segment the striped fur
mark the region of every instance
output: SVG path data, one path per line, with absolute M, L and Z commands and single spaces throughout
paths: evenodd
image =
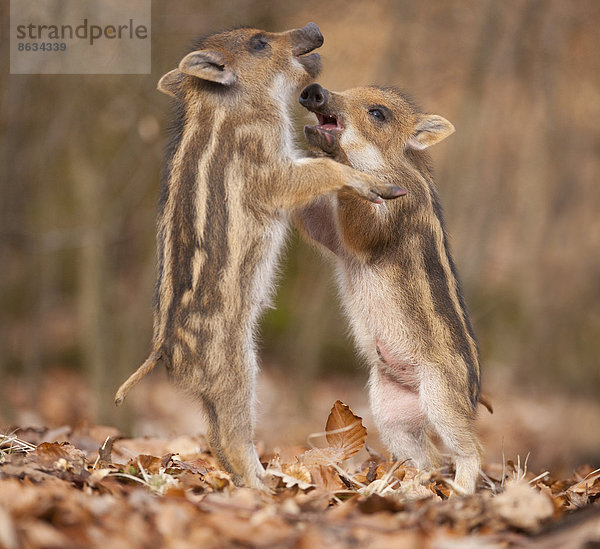
M 296 224 L 303 235 L 336 255 L 335 264 L 340 295 L 358 347 L 371 367 L 369 388 L 372 411 L 383 441 L 398 459 L 410 459 L 421 468 L 439 465 L 440 458 L 428 431 L 434 430 L 452 453 L 456 464 L 456 483 L 466 493 L 474 490 L 480 464 L 480 447 L 475 431 L 476 407 L 481 392 L 478 348 L 462 295 L 448 244 L 441 208 L 425 148 L 454 132 L 452 125 L 440 117 L 421 114 L 406 97 L 394 89 L 373 87 L 352 89 L 342 93 L 328 92 L 313 85 L 302 92 L 305 106 L 329 122 L 328 126 L 319 125 L 305 128 L 310 145 L 341 161 L 405 188 L 408 194 L 400 200 L 374 205 L 344 191 L 331 198 L 322 198 L 295 213 Z
M 254 336 L 258 316 L 269 303 L 278 256 L 284 240 L 289 209 L 309 202 L 317 195 L 349 187 L 367 197 L 380 201 L 380 195 L 394 197 L 398 188 L 328 159 L 301 159 L 293 147 L 289 109 L 298 89 L 318 73 L 321 64 L 317 55 L 302 56 L 322 44 L 322 36 L 314 23 L 303 28 L 278 34 L 244 28 L 212 35 L 204 40 L 159 82 L 159 89 L 177 99 L 177 117 L 173 139 L 167 152 L 158 216 L 158 278 L 155 291 L 153 349 L 149 360 L 120 388 L 115 399 L 120 403 L 130 388 L 160 360 L 166 365 L 172 379 L 201 402 L 209 422 L 208 438 L 213 452 L 237 482 L 260 488 L 264 472 L 253 445 L 255 384 L 257 365 Z

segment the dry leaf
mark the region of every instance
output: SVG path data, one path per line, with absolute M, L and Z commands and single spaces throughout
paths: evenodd
M 580 509 L 584 507 L 589 504 L 589 500 L 588 496 L 584 493 L 574 492 L 566 492 L 566 498 L 568 502 L 567 509 L 572 510 Z
M 362 449 L 366 441 L 367 431 L 362 422 L 362 418 L 354 414 L 347 405 L 338 400 L 335 403 L 332 408 L 326 424 L 326 437 L 330 447 L 339 448 L 343 449 L 344 453 L 343 460 L 348 459 Z
M 307 468 L 307 467 L 299 463 L 293 464 L 282 464 L 282 471 L 287 474 L 291 476 L 295 477 L 306 482 L 310 482 L 310 473 Z
M 386 472 L 386 468 L 384 463 L 378 463 L 373 461 L 369 461 L 362 464 L 361 468 L 363 472 L 354 475 L 354 479 L 358 482 L 362 484 L 369 484 L 374 481 L 381 478 Z M 394 476 L 397 476 L 396 472 Z
M 588 473 L 579 481 L 569 487 L 567 491 L 571 492 L 584 493 L 589 495 L 590 489 L 598 481 L 600 481 L 600 469 L 597 469 Z
M 115 440 L 112 436 L 108 436 L 102 445 L 98 450 L 98 459 L 101 464 L 110 464 L 112 461 L 112 448 Z
M 303 464 L 299 462 L 292 464 L 285 464 L 281 465 L 276 457 L 269 465 L 267 469 L 267 476 L 265 480 L 268 486 L 276 492 L 278 492 L 285 488 L 290 488 L 297 487 L 301 490 L 306 491 L 314 488 L 309 469 Z
M 363 547 L 367 549 L 422 545 L 424 535 L 438 547 L 463 547 L 462 536 L 478 533 L 477 545 L 493 539 L 495 546 L 530 545 L 545 548 L 551 537 L 537 538 L 537 530 L 547 521 L 553 521 L 551 536 L 572 531 L 578 541 L 598 542 L 596 504 L 600 490 L 600 474 L 591 467 L 580 467 L 571 479 L 557 480 L 548 475 L 536 475 L 536 487 L 524 481 L 521 467 L 508 464 L 509 472 L 516 480 L 507 481 L 504 492 L 498 494 L 503 467 L 487 465 L 489 490 L 480 488 L 473 496 L 440 501 L 439 495 L 444 493 L 446 476 L 387 461 L 375 453 L 355 471 L 341 462 L 362 446 L 360 419 L 338 401 L 331 413 L 328 429 L 350 426 L 347 432 L 328 434 L 329 448 L 308 450 L 293 462 L 299 451 L 290 447 L 280 449 L 291 460 L 282 465 L 274 459 L 269 471 L 280 487 L 292 487 L 273 494 L 233 486 L 229 475 L 214 468 L 215 457 L 202 450 L 200 438 L 175 441 L 149 439 L 117 440 L 112 455 L 107 444 L 92 471 L 97 445 L 92 452 L 86 449 L 91 441 L 80 433 L 69 438 L 84 446 L 88 458 L 79 445 L 42 443 L 35 452 L 5 454 L 0 465 L 0 545 L 8 549 L 54 547 L 97 547 L 99 539 L 104 547 L 169 547 L 174 549 L 247 547 Z M 125 467 L 110 463 L 121 452 L 131 459 L 131 469 L 140 482 L 126 481 L 114 474 Z M 173 454 L 174 450 L 188 450 L 189 462 Z M 567 547 L 568 536 L 552 547 Z M 361 434 L 349 437 L 357 426 Z M 355 482 L 369 485 L 358 490 Z M 144 448 L 134 454 L 125 450 Z
M 204 476 L 204 480 L 208 486 L 209 486 L 215 491 L 222 491 L 226 489 L 233 489 L 234 485 L 230 475 L 223 471 L 216 469 L 211 471 L 210 471 Z
M 298 461 L 308 467 L 324 465 L 326 466 L 338 463 L 344 460 L 345 452 L 343 448 L 338 448 L 329 447 L 325 448 L 316 448 L 309 450 L 300 456 L 298 457 Z
M 68 549 L 78 547 L 68 536 L 44 521 L 36 520 L 29 520 L 21 524 L 24 540 L 23 547 L 61 548 Z
M 211 513 L 208 518 L 209 523 L 220 535 L 222 540 L 231 541 L 244 546 L 259 547 L 284 547 L 291 546 L 290 539 L 294 534 L 294 530 L 284 519 L 273 513 L 259 511 L 260 515 L 254 520 L 250 520 L 229 510 L 223 510 L 218 513 Z M 230 547 L 225 542 L 220 545 Z
M 400 511 L 403 509 L 403 505 L 393 498 L 385 497 L 373 492 L 372 494 L 361 498 L 358 502 L 358 507 L 364 514 L 370 514 L 382 511 Z
M 67 443 L 50 443 L 44 442 L 37 447 L 36 450 L 29 454 L 32 461 L 47 469 L 66 470 L 71 471 L 76 474 L 79 474 L 86 470 L 85 456 L 82 451 Z
M 131 460 L 128 465 L 131 467 L 139 469 L 147 474 L 158 474 L 160 469 L 162 465 L 161 459 L 155 456 L 144 454 L 142 454 Z
M 338 473 L 337 473 L 333 467 L 320 465 L 318 466 L 309 467 L 313 483 L 323 490 L 330 492 L 334 492 L 343 491 L 347 489 L 346 485 L 342 482 Z
M 216 469 L 205 460 L 200 458 L 194 459 L 196 460 L 188 461 L 170 460 L 164 465 L 168 471 L 188 471 L 197 475 L 204 476 L 210 471 Z M 165 459 L 163 458 L 161 463 L 165 464 Z
M 533 531 L 537 530 L 542 522 L 552 517 L 554 510 L 554 506 L 552 500 L 546 495 L 533 488 L 525 481 L 514 481 L 506 483 L 505 491 L 492 499 L 492 505 L 495 512 L 498 516 L 511 526 L 528 531 Z
M 88 485 L 93 487 L 97 485 L 101 481 L 104 479 L 112 472 L 111 469 L 94 469 L 91 474 L 87 481 Z
M 292 488 L 297 485 L 300 490 L 308 490 L 315 487 L 311 482 L 310 472 L 306 469 L 308 480 L 291 475 L 281 471 L 271 469 L 266 472 L 272 476 L 280 479 L 281 483 L 279 483 L 272 488 L 278 489 L 282 487 L 281 484 L 286 488 Z M 271 483 L 268 484 L 271 486 Z

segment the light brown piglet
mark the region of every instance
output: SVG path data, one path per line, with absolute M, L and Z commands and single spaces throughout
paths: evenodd
M 373 415 L 383 441 L 398 460 L 411 459 L 419 469 L 440 466 L 440 455 L 430 435 L 435 431 L 451 453 L 456 465 L 455 481 L 461 492 L 473 493 L 480 468 L 480 446 L 475 430 L 476 411 L 480 393 L 480 374 L 478 349 L 449 248 L 440 206 L 426 149 L 454 132 L 452 124 L 440 116 L 423 114 L 401 93 L 394 88 L 362 87 L 339 93 L 328 91 L 313 83 L 301 93 L 300 103 L 318 116 L 318 125 L 305 127 L 306 138 L 315 151 L 405 189 L 408 193 L 400 200 L 374 204 L 345 191 L 318 199 L 295 213 L 295 222 L 302 234 L 325 250 L 334 254 L 339 292 L 358 347 L 370 366 L 369 394 Z

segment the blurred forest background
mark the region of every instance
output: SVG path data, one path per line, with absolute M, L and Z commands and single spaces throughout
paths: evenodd
M 433 150 L 438 184 L 456 259 L 482 351 L 485 392 L 491 396 L 498 413 L 481 419 L 496 452 L 503 437 L 520 425 L 527 436 L 515 448 L 524 453 L 536 446 L 531 433 L 536 432 L 547 461 L 569 464 L 569 459 L 600 459 L 598 395 L 600 391 L 600 4 L 597 0 L 381 0 L 369 2 L 339 0 L 286 3 L 258 0 L 184 0 L 152 2 L 152 75 L 9 75 L 8 1 L 1 4 L 0 133 L 2 173 L 0 187 L 0 430 L 14 423 L 110 422 L 129 432 L 146 433 L 167 416 L 166 430 L 190 429 L 178 395 L 170 390 L 159 372 L 135 390 L 123 411 L 112 406 L 113 391 L 148 355 L 151 333 L 151 302 L 155 273 L 155 207 L 171 100 L 154 89 L 160 76 L 177 65 L 194 36 L 238 24 L 280 31 L 315 21 L 324 33 L 322 85 L 336 90 L 371 83 L 397 85 L 408 90 L 427 111 L 443 115 L 455 124 L 457 133 Z M 293 234 L 283 264 L 276 310 L 265 316 L 261 335 L 263 420 L 285 400 L 290 417 L 309 417 L 345 394 L 362 400 L 352 407 L 368 416 L 363 389 L 366 374 L 357 361 L 338 306 L 328 264 Z M 557 446 L 545 432 L 574 433 L 562 455 L 550 456 Z M 153 398 L 147 387 L 153 382 L 164 388 Z M 309 119 L 298 109 L 298 130 Z M 289 421 L 276 427 L 293 433 Z

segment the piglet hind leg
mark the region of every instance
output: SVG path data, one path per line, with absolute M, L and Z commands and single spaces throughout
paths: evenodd
M 211 450 L 223 468 L 231 474 L 235 485 L 261 489 L 266 489 L 263 480 L 265 472 L 261 464 L 253 443 L 253 428 L 250 411 L 245 404 L 240 406 L 230 403 L 224 406 L 219 402 L 203 396 L 203 401 L 209 422 L 207 437 Z
M 370 403 L 375 423 L 379 431 L 382 441 L 391 452 L 396 460 L 401 461 L 410 460 L 418 469 L 425 470 L 438 467 L 441 463 L 439 454 L 426 431 L 427 422 L 425 413 L 422 411 L 417 390 L 411 385 L 404 384 L 376 365 L 371 370 L 369 385 Z
M 477 437 L 475 425 L 476 419 L 476 408 L 470 401 L 467 392 L 448 385 L 440 374 L 432 373 L 422 383 L 423 402 L 426 403 L 426 412 L 428 420 L 452 455 L 456 467 L 455 482 L 463 494 L 474 494 L 481 465 L 481 447 Z
M 208 420 L 207 438 L 212 452 L 224 469 L 231 474 L 235 484 L 266 490 L 263 480 L 265 471 L 261 464 L 253 443 L 254 431 L 254 376 L 239 368 L 232 368 L 230 364 L 220 364 L 212 376 L 207 372 L 199 379 L 195 379 L 186 387 L 187 391 L 198 397 L 202 404 Z

